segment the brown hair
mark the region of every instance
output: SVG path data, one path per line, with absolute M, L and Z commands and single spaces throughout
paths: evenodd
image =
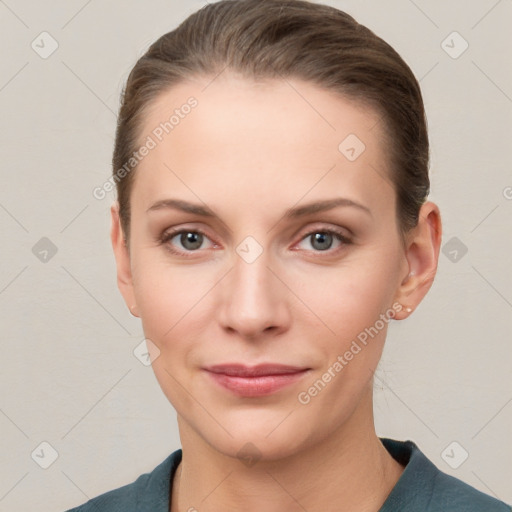
M 397 221 L 402 237 L 417 224 L 420 207 L 427 198 L 430 186 L 428 173 L 429 151 L 427 124 L 420 87 L 410 68 L 392 47 L 348 14 L 333 7 L 301 0 L 222 0 L 205 6 L 191 15 L 174 30 L 160 37 L 137 62 L 130 73 L 121 98 L 113 157 L 113 170 L 116 182 L 122 228 L 128 243 L 130 219 L 130 196 L 135 172 L 123 173 L 120 180 L 118 172 L 137 149 L 146 110 L 156 97 L 179 82 L 194 76 L 215 76 L 226 68 L 250 79 L 295 78 L 304 80 L 372 107 L 383 120 L 382 132 L 388 141 L 390 177 L 397 194 Z

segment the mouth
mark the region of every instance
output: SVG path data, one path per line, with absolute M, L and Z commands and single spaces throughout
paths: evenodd
M 239 363 L 210 366 L 204 369 L 210 377 L 221 387 L 239 396 L 250 397 L 266 396 L 274 393 L 281 389 L 294 383 L 301 379 L 311 370 L 311 368 L 278 364 L 262 364 L 255 366 L 249 366 Z

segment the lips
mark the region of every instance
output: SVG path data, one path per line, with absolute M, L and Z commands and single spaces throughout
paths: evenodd
M 238 363 L 232 364 L 224 364 L 207 367 L 206 370 L 214 373 L 237 377 L 243 377 L 247 378 L 261 376 L 281 375 L 292 374 L 307 370 L 309 368 L 303 367 L 293 366 L 278 364 L 262 364 L 254 366 L 249 366 Z
M 249 366 L 242 364 L 224 364 L 211 366 L 205 369 L 207 373 L 215 383 L 225 390 L 229 391 L 240 397 L 258 397 L 270 395 L 296 382 L 305 376 L 309 372 L 310 368 L 277 364 L 262 364 L 255 366 Z

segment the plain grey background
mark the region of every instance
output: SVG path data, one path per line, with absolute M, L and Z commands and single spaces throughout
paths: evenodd
M 155 466 L 180 445 L 175 412 L 162 393 L 150 367 L 143 365 L 133 353 L 144 338 L 139 319 L 131 317 L 118 291 L 109 236 L 109 208 L 114 196 L 97 201 L 91 191 L 108 179 L 119 93 L 131 67 L 150 43 L 205 3 L 200 1 L 0 0 L 0 36 L 3 48 L 0 70 L 1 154 L 0 224 L 2 232 L 2 261 L 0 272 L 1 346 L 0 375 L 0 511 L 62 511 L 99 494 L 128 483 Z M 421 80 L 431 135 L 431 199 L 441 207 L 444 231 L 438 274 L 429 295 L 409 319 L 391 324 L 384 355 L 376 375 L 375 413 L 378 435 L 414 441 L 439 468 L 504 501 L 512 502 L 512 387 L 511 370 L 512 290 L 511 259 L 512 173 L 511 169 L 512 69 L 510 64 L 512 1 L 334 0 L 324 2 L 345 10 L 395 47 Z

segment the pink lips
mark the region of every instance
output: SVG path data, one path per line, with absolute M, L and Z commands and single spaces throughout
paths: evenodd
M 236 363 L 234 364 L 228 364 L 216 365 L 205 368 L 209 375 L 220 385 L 234 393 L 240 396 L 249 397 L 265 396 L 273 393 L 295 382 L 304 376 L 310 368 L 283 365 L 279 364 L 262 364 L 252 367 Z

